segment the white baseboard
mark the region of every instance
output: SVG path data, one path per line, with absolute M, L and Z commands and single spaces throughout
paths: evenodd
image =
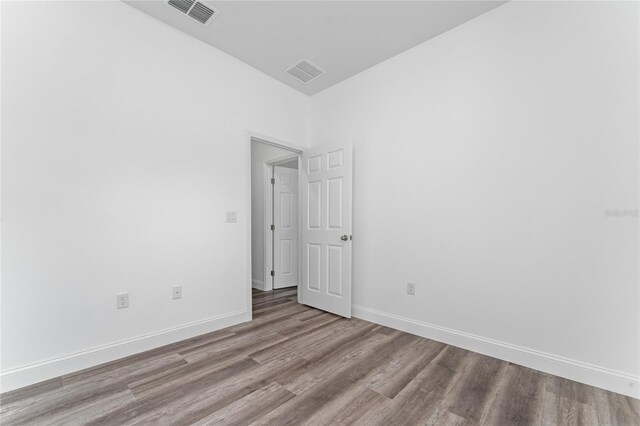
M 252 279 L 252 287 L 263 291 L 265 290 L 265 286 L 263 281 L 262 280 Z
M 241 310 L 182 325 L 110 344 L 43 361 L 4 371 L 0 373 L 0 392 L 5 392 L 94 366 L 189 338 L 214 331 L 250 320 L 250 313 L 245 310 Z
M 640 398 L 640 377 L 581 362 L 519 346 L 415 320 L 359 306 L 353 305 L 352 316 L 365 320 L 434 340 L 507 361 L 558 376 L 636 398 Z

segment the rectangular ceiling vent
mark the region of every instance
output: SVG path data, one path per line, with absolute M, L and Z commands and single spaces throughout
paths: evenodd
M 324 71 L 315 65 L 310 62 L 306 60 L 301 60 L 300 62 L 294 65 L 290 68 L 286 70 L 286 73 L 302 82 L 306 84 L 326 73 Z
M 218 15 L 218 11 L 215 9 L 201 2 L 194 0 L 168 0 L 167 4 L 183 13 L 202 24 L 206 26 Z

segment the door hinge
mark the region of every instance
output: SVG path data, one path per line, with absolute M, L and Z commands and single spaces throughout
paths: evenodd
M 275 229 L 275 225 L 274 224 L 270 225 L 271 232 L 272 231 L 276 230 Z
M 271 178 L 271 184 L 274 185 L 275 183 L 275 178 Z
M 273 270 L 271 270 L 270 273 L 272 277 L 275 276 L 275 271 Z

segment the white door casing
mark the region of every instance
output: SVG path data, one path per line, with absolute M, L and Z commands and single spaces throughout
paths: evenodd
M 296 286 L 298 285 L 298 256 L 299 252 L 298 245 L 298 170 L 284 167 L 274 166 L 273 218 L 274 224 L 273 243 L 273 264 L 274 268 L 273 289 Z
M 352 144 L 344 144 L 336 147 L 313 149 L 304 152 L 302 158 L 302 207 L 302 282 L 300 287 L 301 303 L 349 318 L 351 314 L 351 268 L 352 246 L 351 236 L 352 218 Z

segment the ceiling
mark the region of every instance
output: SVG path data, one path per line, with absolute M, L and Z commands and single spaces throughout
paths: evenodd
M 504 1 L 202 1 L 218 10 L 219 14 L 208 26 L 204 26 L 169 6 L 163 1 L 129 1 L 124 2 L 135 8 L 206 43 L 227 53 L 305 94 L 313 95 L 383 61 L 480 15 L 506 2 Z M 288 75 L 284 71 L 302 59 L 306 59 L 324 70 L 325 74 L 305 84 Z

